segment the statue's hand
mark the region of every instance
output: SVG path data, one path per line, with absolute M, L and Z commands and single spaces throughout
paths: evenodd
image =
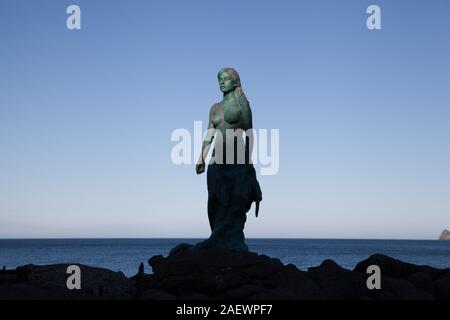
M 202 161 L 202 163 L 197 163 L 196 168 L 196 172 L 198 175 L 204 172 L 205 170 L 205 165 Z

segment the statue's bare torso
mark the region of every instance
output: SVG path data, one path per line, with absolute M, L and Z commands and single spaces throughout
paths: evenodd
M 210 119 L 212 127 L 217 130 L 221 132 L 224 137 L 227 129 L 232 129 L 234 130 L 239 129 L 246 130 L 251 127 L 251 111 L 248 102 L 245 106 L 241 107 L 236 105 L 230 101 L 225 101 L 225 98 L 222 102 L 214 104 L 211 108 L 210 115 L 211 113 Z
M 219 75 L 219 84 L 222 92 L 224 93 L 222 101 L 213 105 L 210 110 L 209 117 L 208 130 L 202 146 L 202 151 L 196 166 L 196 173 L 200 174 L 205 171 L 205 165 L 204 160 L 208 152 L 210 144 L 213 142 L 215 135 L 214 148 L 216 152 L 222 145 L 226 154 L 231 154 L 227 150 L 233 146 L 228 142 L 230 137 L 237 137 L 243 142 L 243 132 L 249 135 L 248 144 L 243 148 L 239 147 L 243 144 L 239 144 L 238 149 L 234 154 L 238 156 L 239 160 L 231 160 L 231 161 L 240 163 L 251 154 L 253 143 L 253 139 L 252 126 L 252 113 L 248 101 L 243 93 L 239 83 L 229 74 L 225 72 Z M 229 162 L 225 156 L 219 154 L 219 163 Z M 217 158 L 215 157 L 211 161 L 217 162 Z

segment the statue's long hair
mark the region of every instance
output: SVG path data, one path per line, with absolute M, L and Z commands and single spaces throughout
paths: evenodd
M 218 77 L 225 72 L 232 76 L 234 79 L 236 84 L 236 88 L 233 92 L 232 99 L 234 104 L 239 108 L 249 108 L 249 102 L 243 91 L 241 83 L 239 74 L 235 69 L 231 68 L 222 68 L 218 73 Z M 249 142 L 249 136 L 246 132 L 245 139 L 244 159 L 246 164 L 251 163 L 251 157 L 248 155 L 250 154 L 249 147 L 250 143 Z M 235 158 L 234 160 L 236 164 L 237 159 L 236 157 L 237 151 L 235 150 L 234 154 Z M 259 202 L 257 205 L 257 212 L 259 209 Z M 237 148 L 237 143 L 232 144 Z M 235 137 L 235 141 L 237 141 L 237 137 Z
M 231 68 L 223 68 L 218 72 L 218 76 L 219 78 L 221 74 L 225 72 L 232 76 L 237 86 L 233 92 L 233 98 L 234 102 L 237 106 L 242 107 L 246 105 L 248 106 L 249 102 L 243 91 L 241 83 L 239 74 L 238 73 L 235 69 Z

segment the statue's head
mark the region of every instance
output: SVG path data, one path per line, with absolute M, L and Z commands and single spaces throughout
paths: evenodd
M 224 68 L 220 70 L 218 74 L 218 78 L 220 89 L 224 94 L 228 93 L 235 90 L 236 88 L 240 88 L 241 86 L 239 74 L 232 68 Z

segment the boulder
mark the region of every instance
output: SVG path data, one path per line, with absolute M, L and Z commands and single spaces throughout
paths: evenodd
M 367 276 L 362 274 L 345 269 L 340 266 L 332 260 L 325 260 L 320 266 L 308 268 L 308 274 L 320 287 L 327 299 L 350 300 L 362 300 L 373 299 L 372 295 L 366 284 Z
M 438 274 L 439 270 L 428 266 L 421 266 L 409 263 L 403 262 L 385 255 L 379 254 L 374 254 L 367 259 L 362 261 L 358 263 L 354 269 L 355 272 L 366 273 L 367 268 L 371 265 L 375 265 L 379 266 L 383 275 L 395 278 L 399 278 L 407 280 L 413 275 L 417 273 L 428 273 L 433 278 Z
M 443 240 L 450 241 L 450 231 L 446 229 L 441 233 L 441 234 L 439 238 L 439 240 Z
M 126 278 L 122 272 L 116 272 L 105 269 L 79 265 L 81 273 L 81 290 L 69 290 L 66 284 L 68 276 L 67 271 L 69 264 L 60 264 L 39 266 L 31 264 L 16 268 L 16 278 L 11 280 L 7 285 L 0 285 L 0 298 L 21 299 L 89 299 L 131 299 L 134 293 L 134 288 L 133 283 L 130 279 Z

